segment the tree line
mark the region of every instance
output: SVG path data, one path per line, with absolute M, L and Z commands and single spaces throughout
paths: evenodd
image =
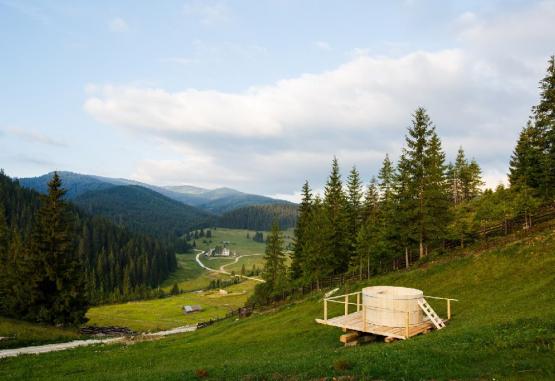
M 63 186 L 57 173 L 48 184 L 48 195 L 42 195 L 24 188 L 1 172 L 0 177 L 0 313 L 5 316 L 47 323 L 64 324 L 76 324 L 83 321 L 88 305 L 108 301 L 117 301 L 154 295 L 154 289 L 178 266 L 172 248 L 148 236 L 130 232 L 114 225 L 103 218 L 88 216 L 65 201 Z
M 283 230 L 295 226 L 297 218 L 297 205 L 289 203 L 279 204 L 256 205 L 239 208 L 225 213 L 218 218 L 218 226 L 236 229 L 244 229 L 262 231 L 269 231 L 275 219 Z
M 405 143 L 399 158 L 395 164 L 386 154 L 377 176 L 372 178 L 364 189 L 358 170 L 353 166 L 344 184 L 337 158 L 333 159 L 330 173 L 322 196 L 313 193 L 308 182 L 303 185 L 295 234 L 295 243 L 290 267 L 285 266 L 282 234 L 276 224 L 267 239 L 265 268 L 262 274 L 267 283 L 257 286 L 252 302 L 263 303 L 290 287 L 316 283 L 331 276 L 358 274 L 360 278 L 410 266 L 411 260 L 424 258 L 432 251 L 440 253 L 453 244 L 463 247 L 489 225 L 507 221 L 517 216 L 524 216 L 525 228 L 532 226 L 532 215 L 543 205 L 553 205 L 555 192 L 555 57 L 549 59 L 546 76 L 540 81 L 540 103 L 533 107 L 529 122 L 522 130 L 510 161 L 509 187 L 499 185 L 495 190 L 487 189 L 482 191 L 483 183 L 480 166 L 474 159 L 469 160 L 461 146 L 453 163 L 447 163 L 440 139 L 430 117 L 424 107 L 416 109 L 405 137 Z

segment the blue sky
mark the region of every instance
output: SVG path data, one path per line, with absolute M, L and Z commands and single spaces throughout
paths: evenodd
M 376 173 L 385 154 L 398 155 L 411 114 L 417 106 L 427 107 L 451 159 L 460 145 L 482 165 L 488 186 L 504 180 L 510 154 L 517 136 L 537 98 L 537 82 L 543 75 L 548 57 L 555 52 L 555 1 L 218 1 L 28 1 L 0 0 L 0 164 L 11 177 L 36 176 L 55 169 L 135 179 L 157 184 L 189 184 L 209 187 L 228 186 L 251 192 L 293 198 L 306 178 L 316 190 L 322 188 L 333 155 L 337 155 L 345 172 L 355 163 L 366 180 Z

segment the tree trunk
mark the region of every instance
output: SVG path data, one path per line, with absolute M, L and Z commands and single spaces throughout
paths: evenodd
M 425 256 L 424 249 L 424 245 L 422 237 L 422 235 L 420 236 L 419 245 L 419 258 L 421 259 Z
M 409 259 L 408 248 L 409 247 L 405 246 L 405 264 L 407 269 L 408 269 L 410 264 L 409 263 Z

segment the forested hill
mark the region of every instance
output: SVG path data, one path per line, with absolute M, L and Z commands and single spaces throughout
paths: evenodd
M 257 205 L 244 207 L 233 210 L 223 214 L 218 221 L 218 225 L 222 227 L 239 229 L 260 230 L 271 230 L 274 220 L 278 221 L 281 229 L 287 229 L 295 226 L 297 219 L 298 205 L 290 203 L 281 203 L 283 204 L 265 205 Z
M 104 216 L 117 225 L 126 227 L 133 231 L 150 235 L 162 239 L 172 241 L 193 228 L 210 226 L 214 220 L 214 216 L 197 208 L 178 202 L 146 188 L 134 185 L 123 185 L 87 192 L 76 197 L 73 202 L 89 214 Z
M 285 201 L 259 195 L 245 193 L 229 188 L 207 189 L 186 185 L 164 187 L 143 183 L 133 180 L 118 178 L 112 178 L 81 174 L 61 170 L 58 174 L 61 178 L 67 191 L 66 197 L 71 200 L 91 191 L 103 190 L 117 186 L 130 185 L 141 186 L 178 202 L 195 207 L 209 213 L 221 214 L 234 209 L 246 206 L 255 205 L 285 203 Z M 33 189 L 41 193 L 45 193 L 47 189 L 47 183 L 52 178 L 53 172 L 37 177 L 19 179 L 20 184 L 25 187 Z
M 84 266 L 82 275 L 86 282 L 87 294 L 90 302 L 122 299 L 143 296 L 150 293 L 149 289 L 156 287 L 172 272 L 176 269 L 176 258 L 172 248 L 153 238 L 143 234 L 134 233 L 115 225 L 103 218 L 90 216 L 69 204 L 69 211 L 74 249 Z M 25 258 L 33 244 L 37 214 L 41 203 L 40 194 L 35 191 L 24 188 L 4 174 L 0 172 L 0 247 L 0 253 L 7 252 L 11 261 L 5 263 L 6 257 L 0 256 L 0 295 L 6 287 L 5 282 L 12 283 L 7 285 L 12 288 L 20 288 L 17 282 L 28 281 L 17 274 L 26 264 Z

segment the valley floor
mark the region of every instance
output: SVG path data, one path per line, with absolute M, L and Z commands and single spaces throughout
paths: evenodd
M 318 379 L 322 377 L 354 376 L 358 379 L 414 380 L 427 379 L 447 380 L 452 379 L 548 380 L 555 379 L 555 297 L 555 232 L 552 228 L 511 243 L 499 249 L 472 253 L 462 252 L 447 259 L 431 260 L 417 269 L 377 277 L 341 291 L 357 290 L 366 285 L 386 284 L 420 288 L 426 294 L 454 297 L 461 301 L 454 306 L 452 320 L 446 329 L 390 344 L 379 342 L 352 348 L 343 348 L 338 340 L 340 329 L 315 324 L 314 319 L 322 316 L 321 295 L 315 295 L 307 300 L 240 320 L 230 319 L 201 330 L 160 340 L 128 345 L 96 346 L 34 356 L 26 356 L 0 360 L 0 380 L 175 380 L 198 379 L 197 375 L 206 374 L 208 379 L 274 379 Z M 432 304 L 441 316 L 445 314 L 442 303 Z

